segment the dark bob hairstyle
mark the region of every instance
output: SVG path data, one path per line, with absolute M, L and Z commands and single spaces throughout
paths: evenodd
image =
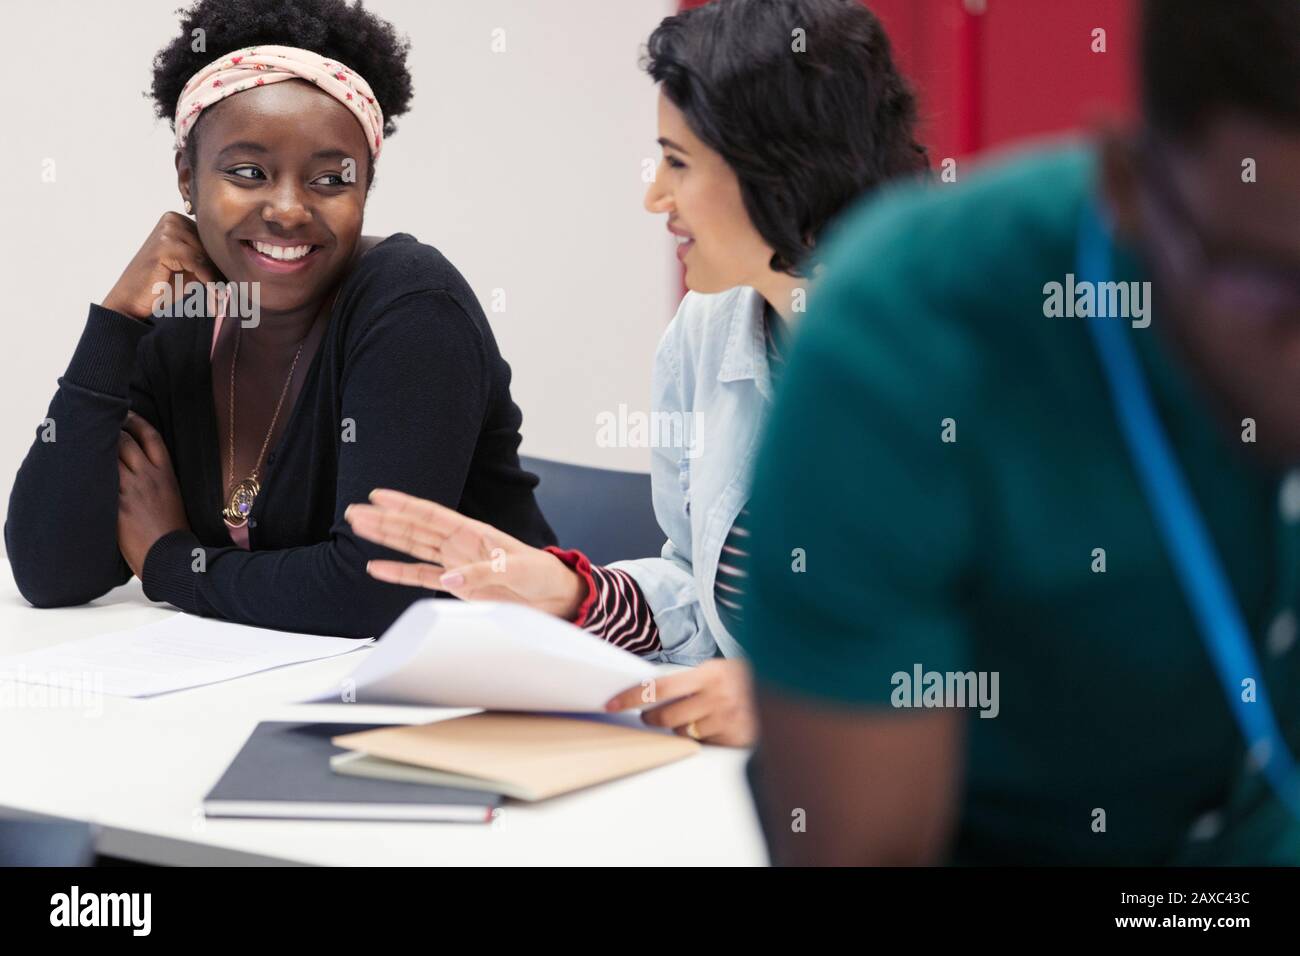
M 648 40 L 643 66 L 671 102 L 681 110 L 694 134 L 721 156 L 737 174 L 745 207 L 756 229 L 774 251 L 771 268 L 796 275 L 826 225 L 858 196 L 890 178 L 928 169 L 927 153 L 914 137 L 918 111 L 913 93 L 894 65 L 889 41 L 878 19 L 858 0 L 718 0 L 664 19 Z

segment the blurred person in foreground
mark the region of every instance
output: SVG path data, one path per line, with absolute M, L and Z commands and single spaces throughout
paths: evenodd
M 860 208 L 827 244 L 825 282 L 814 291 L 755 472 L 751 577 L 741 637 L 753 660 L 762 742 L 750 772 L 775 863 L 932 864 L 1300 864 L 1294 779 L 1284 773 L 1300 738 L 1300 649 L 1296 645 L 1300 576 L 1300 309 L 1300 5 L 1288 0 L 1150 0 L 1142 5 L 1142 111 L 1135 128 L 1015 158 L 952 185 L 905 189 Z

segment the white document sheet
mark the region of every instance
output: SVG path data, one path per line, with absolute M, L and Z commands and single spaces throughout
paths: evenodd
M 372 644 L 374 640 L 359 640 L 275 631 L 179 613 L 165 620 L 137 628 L 62 643 L 45 648 L 0 658 L 0 678 L 58 687 L 74 686 L 112 696 L 145 697 L 221 682 L 278 667 L 341 655 Z
M 602 712 L 605 703 L 619 692 L 651 680 L 658 671 L 654 665 L 550 615 L 520 605 L 505 603 L 426 599 L 414 604 L 389 628 L 349 678 L 309 703 L 345 702 L 552 712 Z

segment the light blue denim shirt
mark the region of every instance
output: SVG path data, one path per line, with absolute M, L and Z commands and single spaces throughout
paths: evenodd
M 771 406 L 773 393 L 764 332 L 764 299 L 750 287 L 739 287 L 717 294 L 687 293 L 660 343 L 654 369 L 651 425 L 653 502 L 657 520 L 667 537 L 660 557 L 613 563 L 634 578 L 654 613 L 662 647 L 658 660 L 694 665 L 717 655 L 743 656 L 743 650 L 721 622 L 714 598 L 716 572 L 724 541 L 749 496 L 759 436 Z

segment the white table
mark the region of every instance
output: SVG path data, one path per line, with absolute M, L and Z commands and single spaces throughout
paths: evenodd
M 175 865 L 534 865 L 762 865 L 767 857 L 744 779 L 746 752 L 708 746 L 694 758 L 534 805 L 510 802 L 491 825 L 461 824 L 206 819 L 200 802 L 260 720 L 419 723 L 465 712 L 438 709 L 295 703 L 329 687 L 355 668 L 365 650 L 338 658 L 293 666 L 207 687 L 141 700 L 101 696 L 89 709 L 16 706 L 18 687 L 7 680 L 0 717 L 0 813 L 87 821 L 97 826 L 96 846 L 99 853 L 141 862 Z M 34 610 L 17 594 L 7 562 L 0 561 L 0 675 L 9 671 L 1 656 L 148 623 L 175 612 L 144 598 L 137 580 L 79 609 Z

